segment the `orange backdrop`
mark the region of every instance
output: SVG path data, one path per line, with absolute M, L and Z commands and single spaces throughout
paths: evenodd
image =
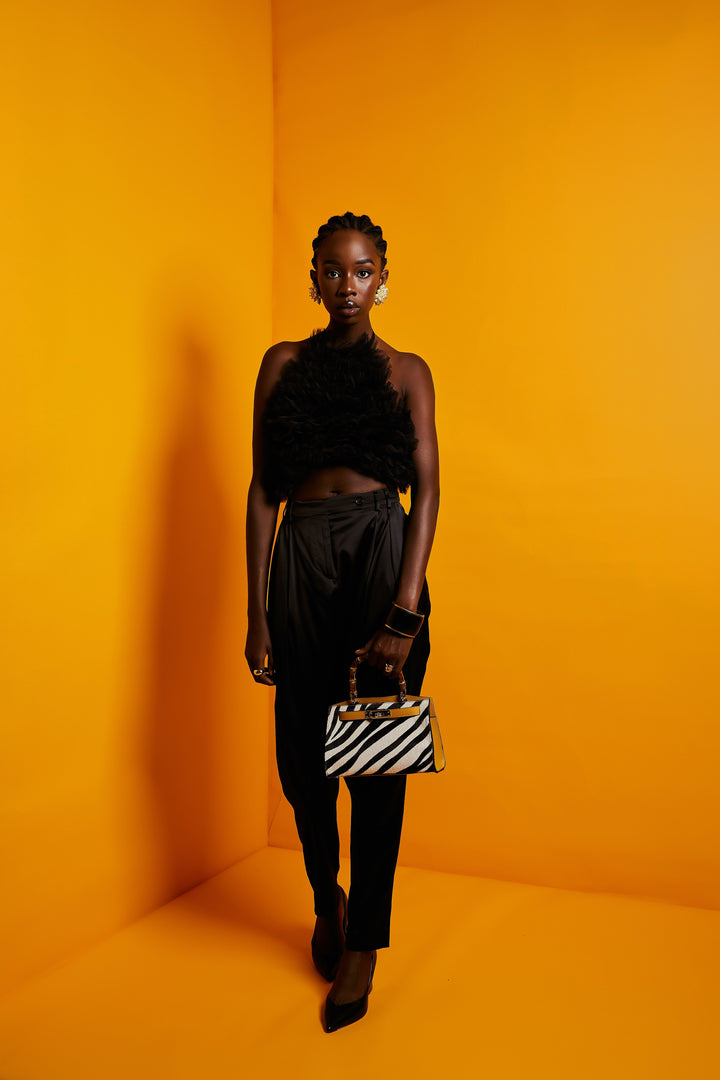
M 0 198 L 2 327 L 5 373 L 1 400 L 4 460 L 2 753 L 0 759 L 3 888 L 0 892 L 0 986 L 5 986 L 137 916 L 266 843 L 266 714 L 252 715 L 252 688 L 242 661 L 245 603 L 243 537 L 255 361 L 270 337 L 272 173 L 271 26 L 269 4 L 84 2 L 31 3 L 3 6 L 0 34 Z
M 526 881 L 640 893 L 716 907 L 720 901 L 718 869 L 718 607 L 717 283 L 720 81 L 716 64 L 720 16 L 711 1 L 562 4 L 391 1 L 348 12 L 322 0 L 307 9 L 290 0 L 270 2 L 43 4 L 35 1 L 2 10 L 0 88 L 7 103 L 0 131 L 5 467 L 2 813 L 2 986 L 66 956 L 267 842 L 296 843 L 271 767 L 271 800 L 266 793 L 268 694 L 251 684 L 242 659 L 245 602 L 243 528 L 252 386 L 260 355 L 272 339 L 304 336 L 319 318 L 307 298 L 310 239 L 330 212 L 368 211 L 384 225 L 390 242 L 390 298 L 376 325 L 393 343 L 425 354 L 435 374 L 443 455 L 442 516 L 429 574 L 434 600 L 432 659 L 427 684 L 436 697 L 450 762 L 446 775 L 412 782 L 402 858 L 406 863 Z
M 276 0 L 276 217 L 274 338 L 302 337 L 320 318 L 305 297 L 311 238 L 330 213 L 367 212 L 383 225 L 389 241 L 389 300 L 376 325 L 395 346 L 421 352 L 435 373 L 442 458 L 442 514 L 430 568 L 433 651 L 426 684 L 436 698 L 450 763 L 446 776 L 412 781 L 402 855 L 405 863 L 524 881 L 653 895 L 700 905 L 720 905 L 719 820 L 720 693 L 717 676 L 720 525 L 717 320 L 720 164 L 720 14 L 713 0 L 548 3 L 398 0 L 341 13 L 327 0 L 302 8 L 292 0 Z M 272 843 L 294 843 L 290 816 L 273 791 Z

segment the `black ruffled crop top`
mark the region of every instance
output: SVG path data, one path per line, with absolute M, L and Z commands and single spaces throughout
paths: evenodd
M 324 332 L 318 331 L 302 345 L 297 358 L 287 362 L 268 399 L 262 419 L 264 449 L 263 486 L 269 502 L 279 502 L 290 497 L 308 475 L 319 469 L 335 466 L 345 466 L 384 483 L 389 489 L 405 491 L 415 478 L 412 455 L 417 444 L 410 412 L 405 399 L 392 385 L 389 378 L 389 360 L 366 334 L 350 346 L 333 344 Z

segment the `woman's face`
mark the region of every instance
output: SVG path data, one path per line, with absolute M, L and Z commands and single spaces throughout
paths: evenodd
M 368 318 L 373 305 L 376 291 L 380 284 L 384 284 L 387 278 L 387 269 L 381 271 L 381 257 L 371 239 L 356 230 L 337 230 L 324 240 L 316 252 L 317 268 L 317 283 L 323 303 L 333 321 L 348 325 L 354 325 Z

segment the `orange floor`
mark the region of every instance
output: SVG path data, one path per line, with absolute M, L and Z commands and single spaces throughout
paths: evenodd
M 310 905 L 299 854 L 269 847 L 174 901 L 72 961 L 15 991 L 0 1002 L 0 1080 L 171 1080 L 252 1077 L 472 1077 L 571 1080 L 715 1080 L 720 1076 L 720 913 L 612 895 L 588 894 L 401 868 L 397 878 L 393 947 L 380 955 L 368 1016 L 359 1024 L 329 1036 L 320 1030 L 320 1006 L 327 988 L 309 962 Z

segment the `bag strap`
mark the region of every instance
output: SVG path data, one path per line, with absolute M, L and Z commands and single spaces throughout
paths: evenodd
M 349 678 L 350 702 L 357 702 L 357 682 L 356 675 L 359 662 L 359 658 L 354 658 L 349 670 Z M 407 693 L 406 682 L 402 670 L 397 677 L 398 685 L 398 692 L 397 696 L 399 704 L 404 704 L 407 699 Z

